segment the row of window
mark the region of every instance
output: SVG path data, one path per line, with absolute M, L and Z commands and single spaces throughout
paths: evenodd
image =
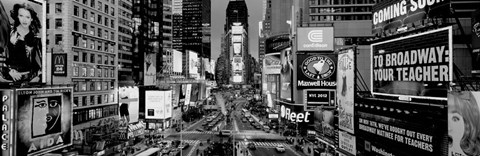
M 55 19 L 55 29 L 61 29 L 63 28 L 63 24 L 62 21 L 64 21 L 60 18 L 56 18 L 58 19 Z M 46 21 L 46 28 L 49 29 L 50 29 L 50 19 L 47 18 Z
M 114 7 L 109 7 L 109 5 L 107 4 L 103 5 L 101 1 L 99 0 L 95 4 L 95 0 L 90 0 L 90 3 L 88 3 L 88 0 L 83 0 L 83 4 L 89 6 L 94 9 L 96 8 L 97 10 L 102 11 L 102 8 L 105 8 L 103 9 L 104 13 L 109 14 L 109 13 L 113 16 L 115 16 L 115 11 Z M 115 0 L 111 0 L 112 4 L 115 4 Z M 77 0 L 76 0 L 77 2 L 79 1 Z
M 115 74 L 114 69 L 98 68 L 79 67 L 78 67 L 73 67 L 73 77 L 98 77 L 111 78 L 115 78 Z M 88 90 L 82 86 L 81 91 L 93 91 L 96 89 L 92 88 L 88 89 Z M 100 85 L 96 87 L 98 87 L 97 90 L 102 90 Z M 105 87 L 103 90 L 108 90 L 108 88 L 107 86 L 103 86 Z M 80 72 L 81 69 L 81 74 Z M 113 87 L 112 85 L 111 87 Z
M 107 52 L 114 53 L 114 45 L 113 43 L 105 42 L 101 40 L 92 39 L 84 37 L 83 38 L 79 36 L 74 36 L 74 38 L 73 42 L 74 46 L 79 47 L 88 48 L 94 50 Z
M 79 62 L 91 63 L 95 63 L 95 60 L 97 60 L 97 64 L 112 65 L 114 65 L 114 56 L 112 55 L 104 55 L 100 54 L 96 55 L 92 53 L 90 54 L 87 52 L 81 52 L 74 50 L 73 54 L 74 56 L 74 61 Z M 81 62 L 79 56 L 80 52 L 82 56 L 81 55 Z M 103 59 L 103 63 L 102 61 Z
M 115 28 L 115 23 L 114 19 L 109 19 L 108 17 L 104 17 L 100 14 L 97 15 L 97 17 L 94 11 L 90 12 L 90 16 L 87 15 L 89 14 L 87 10 L 88 9 L 82 9 L 82 18 L 88 20 L 89 20 L 92 22 L 96 22 L 96 23 L 105 25 L 107 27 Z M 74 6 L 74 16 L 80 17 L 80 9 L 78 6 Z
M 97 108 L 91 108 L 78 110 L 74 110 L 73 115 L 73 123 L 74 125 L 82 123 L 101 118 L 118 115 L 119 110 L 118 109 L 118 105 L 111 105 L 113 106 L 108 106 Z M 81 98 L 86 100 L 84 101 L 87 101 L 87 97 L 85 96 L 84 96 Z M 76 98 L 78 102 L 78 97 L 74 97 L 74 99 Z
M 372 16 L 370 15 L 310 15 L 311 21 L 336 21 L 353 20 L 371 20 L 372 18 Z
M 88 34 L 94 36 L 101 37 L 99 38 L 109 39 L 113 41 L 115 40 L 115 34 L 112 30 L 112 32 L 110 32 L 106 29 L 104 30 L 100 27 L 96 29 L 95 26 L 91 25 L 88 29 L 88 24 L 86 23 L 81 23 L 77 21 L 74 21 L 74 31 L 76 31 L 80 33 Z M 80 29 L 80 23 L 82 26 L 81 32 Z
M 105 91 L 114 90 L 114 81 L 106 82 L 108 81 L 93 81 L 87 80 L 85 81 L 74 81 L 74 91 L 77 92 L 99 91 Z M 108 99 L 105 99 L 105 103 L 112 102 L 113 102 L 113 99 L 109 101 Z M 101 101 L 97 101 L 96 105 L 97 104 L 101 104 L 102 103 Z M 87 106 L 85 105 L 81 104 L 78 106 Z M 91 105 L 96 103 L 91 102 L 93 103 L 89 105 Z

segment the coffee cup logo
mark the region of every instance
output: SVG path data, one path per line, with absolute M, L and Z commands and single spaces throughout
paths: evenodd
M 320 55 L 314 55 L 316 56 L 311 56 L 304 60 L 301 65 L 302 72 L 303 72 L 305 76 L 311 79 L 316 80 L 323 80 L 329 78 L 333 74 L 335 70 L 335 66 L 334 61 L 330 58 L 326 56 Z

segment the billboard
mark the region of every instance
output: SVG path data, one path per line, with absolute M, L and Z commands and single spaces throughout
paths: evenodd
M 335 120 L 335 109 L 333 109 L 327 108 L 327 109 L 320 107 L 315 107 L 314 112 L 313 110 L 314 120 L 314 127 L 315 131 L 317 131 L 321 138 L 322 138 L 327 142 L 333 145 L 337 145 L 336 141 L 338 137 L 338 128 L 336 127 Z
M 190 103 L 195 103 L 199 100 L 200 90 L 200 86 L 201 88 L 200 84 L 196 83 L 190 85 L 192 86 L 191 89 Z
M 188 85 L 184 84 L 179 84 L 180 86 L 179 91 L 179 95 L 178 106 L 180 106 L 180 107 L 184 105 L 185 105 L 186 91 L 186 86 Z
M 67 88 L 32 88 L 15 90 L 16 102 L 17 105 L 16 110 L 16 133 L 14 146 L 16 149 L 16 155 L 38 155 L 72 145 L 73 137 L 72 116 L 72 96 L 73 88 L 69 87 Z
M 315 107 L 321 106 L 325 108 L 335 108 L 336 106 L 335 102 L 336 96 L 336 91 L 332 89 L 309 89 L 307 90 L 303 90 L 303 94 L 305 106 L 305 110 L 309 110 L 311 111 L 315 109 Z
M 188 51 L 189 53 L 189 58 L 188 56 L 189 64 L 189 74 L 194 75 L 194 77 L 197 77 L 199 73 L 198 70 L 199 61 L 198 54 L 196 52 L 192 51 Z
M 163 119 L 170 118 L 171 118 L 173 114 L 172 111 L 173 113 L 172 100 L 172 90 L 166 90 L 168 91 L 164 91 L 164 106 L 165 114 Z
M 480 9 L 477 9 L 472 15 L 472 32 L 471 36 L 472 40 L 472 45 L 473 53 L 472 55 L 474 62 L 480 62 Z M 473 69 L 472 73 L 479 74 L 480 74 L 480 64 L 478 63 L 473 63 Z
M 406 26 L 411 23 L 425 19 L 429 16 L 439 12 L 448 13 L 448 7 L 442 7 L 450 5 L 450 0 L 409 0 L 411 1 L 403 0 L 391 0 L 389 1 L 382 1 L 373 6 L 373 16 L 372 20 L 373 24 L 373 34 L 378 34 L 390 29 L 395 29 L 399 27 Z M 445 8 L 441 10 L 437 10 L 437 8 Z
M 325 53 L 319 53 L 321 54 L 309 55 L 305 54 L 301 54 L 297 55 L 298 64 L 297 69 L 297 89 L 336 89 L 337 84 L 336 79 L 337 54 Z
M 293 86 L 292 81 L 293 67 L 294 69 L 293 62 L 293 58 L 291 48 L 288 48 L 281 51 L 281 79 L 280 77 L 281 84 L 281 88 L 280 97 L 283 99 L 290 101 L 292 101 L 292 93 L 293 95 L 292 88 Z
M 281 72 L 282 67 L 281 64 L 280 53 L 274 53 L 270 54 L 266 54 L 265 56 L 264 63 L 263 68 L 264 66 L 264 74 L 280 74 Z
M 156 65 L 157 67 L 156 60 L 157 54 L 155 53 L 147 53 L 145 54 L 144 71 L 144 85 L 156 85 L 156 71 L 157 73 Z
M 424 98 L 445 100 L 447 96 L 447 87 L 452 79 L 452 55 L 453 50 L 452 43 L 452 26 L 426 32 L 377 43 L 371 45 L 371 66 L 372 70 L 371 74 L 372 80 L 371 84 L 372 92 L 375 95 L 398 96 L 403 99 L 411 100 L 412 97 L 417 98 Z
M 165 115 L 165 109 L 164 105 L 165 99 L 165 95 L 163 91 L 147 91 L 149 90 L 145 91 L 145 111 L 146 109 L 145 115 L 146 113 L 145 119 L 163 119 Z
M 173 72 L 179 72 L 179 73 L 183 72 L 183 69 L 182 52 L 181 52 L 177 50 L 173 50 L 173 59 L 172 63 L 174 63 L 173 66 Z
M 239 83 L 243 82 L 243 76 L 240 74 L 237 73 L 233 75 L 233 82 L 235 83 Z
M 242 57 L 233 57 L 232 64 L 232 71 L 235 72 L 239 72 L 243 71 L 244 67 L 244 63 L 243 62 Z
M 357 151 L 356 150 L 356 141 L 355 136 L 350 134 L 346 132 L 344 132 L 340 130 L 338 136 L 339 134 L 339 143 L 338 147 L 343 150 L 351 154 L 356 155 Z
M 185 96 L 184 105 L 188 106 L 189 105 L 190 105 L 191 94 L 192 88 L 192 84 L 187 84 L 185 90 Z
M 232 35 L 232 42 L 235 43 L 240 42 L 241 44 L 242 40 L 242 35 Z
M 67 54 L 52 54 L 52 74 L 56 76 L 67 76 Z
M 182 93 L 181 90 L 181 88 L 182 90 L 181 85 L 177 84 L 179 85 L 175 85 L 173 86 L 172 97 L 172 107 L 174 108 L 178 107 L 178 106 L 180 103 L 180 97 Z
M 241 23 L 233 23 L 233 25 L 231 29 L 233 35 L 234 34 L 243 34 L 243 25 L 242 27 Z
M 233 43 L 233 48 L 235 56 L 236 55 L 241 55 L 242 51 L 242 44 L 240 43 Z
M 354 125 L 353 121 L 354 113 L 354 104 L 355 70 L 355 54 L 354 49 L 346 49 L 339 52 L 338 56 L 337 77 L 338 82 L 336 90 L 337 103 L 339 111 L 339 129 L 346 131 L 354 135 Z
M 14 144 L 14 139 L 15 133 L 14 128 L 15 124 L 14 119 L 14 107 L 15 101 L 14 94 L 14 90 L 0 90 L 1 95 L 2 99 L 2 137 L 1 141 L 2 141 L 1 147 L 2 151 L 2 156 L 14 156 L 14 147 L 10 146 Z
M 45 1 L 37 0 L 3 0 L 0 3 L 0 55 L 0 83 L 45 83 L 46 79 L 46 28 L 46 8 Z M 61 40 L 60 42 L 55 44 L 61 44 Z
M 459 155 L 463 156 L 474 155 L 480 155 L 480 143 L 478 131 L 480 130 L 480 120 L 478 120 L 480 113 L 480 104 L 480 92 L 462 91 L 464 92 L 450 92 L 448 95 L 448 133 L 450 144 L 448 150 L 449 156 L 454 156 Z
M 139 91 L 138 87 L 134 86 L 129 86 L 127 87 L 119 87 L 119 91 L 118 96 L 119 94 L 120 114 L 121 118 L 127 119 L 128 123 L 135 123 L 139 121 L 139 115 L 138 117 L 139 107 Z
M 332 27 L 301 27 L 297 28 L 297 50 L 300 51 L 333 51 L 334 47 L 334 28 Z

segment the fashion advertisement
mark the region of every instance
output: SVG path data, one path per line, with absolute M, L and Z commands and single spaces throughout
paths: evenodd
M 39 155 L 50 151 L 69 146 L 72 144 L 72 96 L 73 88 L 51 88 L 47 89 L 41 88 L 30 88 L 28 89 L 20 89 L 16 90 L 17 110 L 16 118 L 17 125 L 16 148 L 16 155 Z
M 149 54 L 145 54 L 144 71 L 144 85 L 156 85 L 156 70 L 157 72 L 156 65 L 156 58 L 157 54 L 155 53 L 151 53 Z
M 336 93 L 337 101 L 339 112 L 339 129 L 346 131 L 352 134 L 354 134 L 354 102 L 355 70 L 354 72 L 355 67 L 354 62 L 354 49 L 346 49 L 348 50 L 341 51 L 338 56 L 339 60 L 338 59 L 337 82 L 338 83 Z
M 472 46 L 473 52 L 472 56 L 474 60 L 474 62 L 480 62 L 480 9 L 477 9 L 472 15 L 472 31 L 471 35 L 472 41 Z M 472 73 L 480 74 L 480 64 L 478 63 L 473 63 L 473 69 Z
M 293 58 L 291 48 L 288 48 L 281 51 L 281 67 L 282 65 L 281 72 L 281 93 L 280 97 L 288 101 L 292 101 L 292 75 L 294 66 L 293 65 Z
M 448 156 L 476 156 L 480 155 L 480 130 L 480 108 L 479 110 L 480 104 L 480 92 L 473 92 L 466 91 L 462 92 L 450 92 L 448 95 L 448 131 L 449 141 Z
M 0 4 L 0 83 L 41 83 L 45 82 L 45 74 L 44 61 L 45 55 L 44 51 L 46 51 L 45 46 L 46 29 L 45 28 L 45 15 L 42 13 L 45 8 L 45 1 L 35 0 L 2 0 Z
M 453 77 L 453 58 L 452 26 L 449 26 L 417 34 L 376 43 L 371 45 L 371 62 L 372 92 L 374 95 L 395 96 L 400 96 L 414 98 L 431 99 L 446 100 L 448 86 Z
M 139 116 L 138 117 L 139 107 L 139 91 L 138 87 L 133 87 L 129 86 L 127 87 L 120 87 L 119 90 L 119 100 L 120 108 L 119 106 L 120 112 L 120 116 L 122 120 L 127 121 L 127 123 L 134 123 L 138 122 Z

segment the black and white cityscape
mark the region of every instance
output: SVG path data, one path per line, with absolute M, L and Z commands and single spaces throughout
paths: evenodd
M 480 1 L 476 0 L 0 0 L 0 93 L 2 101 L 2 117 L 1 156 L 480 156 Z

